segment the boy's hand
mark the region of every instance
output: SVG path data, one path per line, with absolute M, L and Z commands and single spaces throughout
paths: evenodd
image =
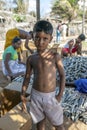
M 50 48 L 49 50 L 53 53 L 57 53 L 57 48 Z
M 58 101 L 59 103 L 61 100 L 61 96 L 57 95 L 56 98 Z
M 42 57 L 48 59 L 53 59 L 54 57 L 55 52 L 54 52 L 50 49 L 46 51 L 41 54 Z

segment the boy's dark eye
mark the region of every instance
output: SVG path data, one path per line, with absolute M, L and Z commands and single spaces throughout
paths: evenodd
M 41 38 L 37 37 L 35 37 L 36 42 L 37 41 L 41 40 Z M 43 41 L 47 41 L 49 39 L 45 37 L 44 39 L 43 37 Z
M 49 39 L 48 38 L 44 38 L 45 41 Z

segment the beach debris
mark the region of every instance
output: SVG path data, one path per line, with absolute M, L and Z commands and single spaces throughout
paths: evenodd
M 63 58 L 62 62 L 63 60 L 63 62 L 66 78 L 66 82 L 73 82 L 75 80 L 82 78 L 87 78 L 87 57 L 86 56 L 82 57 L 84 56 L 78 56 L 74 57 L 67 57 Z M 59 80 L 59 75 L 57 71 L 57 80 Z
M 61 102 L 62 108 L 63 106 L 64 115 L 70 119 L 75 122 L 79 120 L 85 123 L 86 125 L 87 123 L 87 94 L 85 94 L 81 93 L 77 91 L 76 92 L 74 88 L 65 88 L 65 90 L 63 94 L 63 96 Z M 57 95 L 59 91 L 59 87 L 57 87 L 56 92 Z
M 87 94 L 81 93 L 77 91 L 75 91 L 75 88 L 71 88 L 69 85 L 67 89 L 66 87 L 62 98 L 62 99 L 61 103 L 64 111 L 64 115 L 74 121 L 74 122 L 79 120 L 85 123 L 86 125 L 87 123 Z M 63 62 L 66 78 L 66 82 L 72 82 L 78 79 L 83 78 L 87 78 L 87 57 L 79 56 L 75 56 L 77 57 L 69 57 L 63 58 Z M 59 75 L 57 71 L 57 80 L 59 80 Z M 56 94 L 58 94 L 58 87 L 56 90 Z

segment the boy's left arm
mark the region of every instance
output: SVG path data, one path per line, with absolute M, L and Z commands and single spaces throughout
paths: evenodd
M 63 94 L 63 93 L 65 86 L 65 74 L 63 65 L 61 57 L 58 55 L 56 55 L 56 63 L 59 74 L 60 78 L 60 83 L 59 92 L 57 96 L 56 97 L 58 101 L 60 101 Z

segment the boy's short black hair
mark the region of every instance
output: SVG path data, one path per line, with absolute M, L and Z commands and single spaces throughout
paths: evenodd
M 20 38 L 16 36 L 16 37 L 13 38 L 12 43 L 15 43 L 21 40 Z
M 42 32 L 43 31 L 47 34 L 48 34 L 52 35 L 53 31 L 53 27 L 51 23 L 49 21 L 41 20 L 39 21 L 34 25 L 33 32 Z
M 81 41 L 85 40 L 86 38 L 84 34 L 80 34 L 78 37 L 80 40 L 81 38 Z

